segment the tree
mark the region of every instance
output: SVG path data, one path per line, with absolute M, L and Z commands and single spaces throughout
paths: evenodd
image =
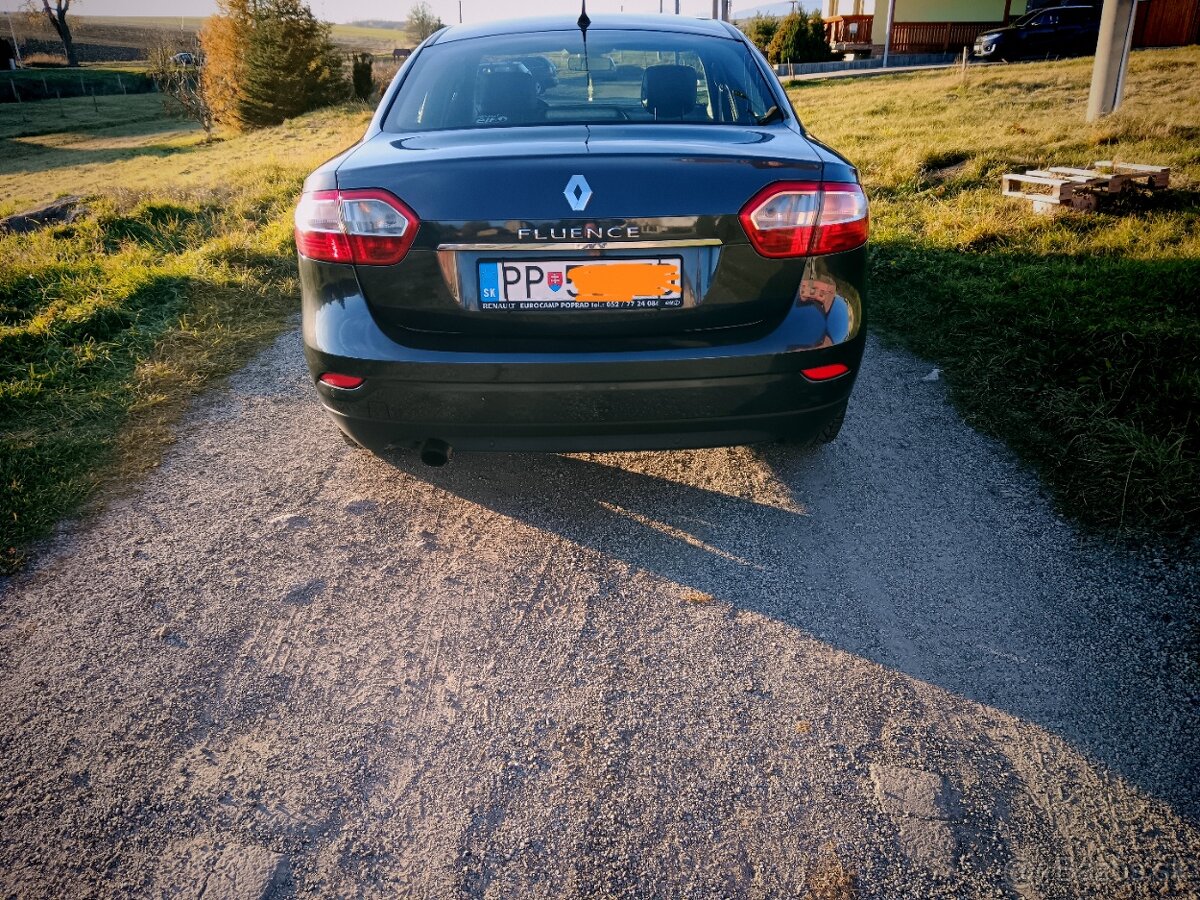
M 342 68 L 343 59 L 331 40 L 329 24 L 317 21 L 303 0 L 258 0 L 258 12 L 247 52 L 241 111 L 241 120 L 251 127 L 277 125 L 286 119 L 347 98 L 349 91 Z
M 769 47 L 780 25 L 779 17 L 759 14 L 753 17 L 745 25 L 741 26 L 743 31 L 765 56 Z
M 72 0 L 55 0 L 53 7 L 50 0 L 42 0 L 41 10 L 56 32 L 63 44 L 69 67 L 78 67 L 79 63 L 67 17 Z M 29 9 L 37 10 L 36 4 L 31 0 Z
M 316 20 L 303 0 L 221 0 L 221 14 L 208 20 L 200 36 L 205 56 L 203 82 L 213 114 L 220 124 L 243 130 L 279 124 L 286 119 L 347 98 L 349 91 L 341 56 L 332 43 L 329 25 Z
M 245 57 L 249 42 L 249 32 L 253 25 L 252 0 L 221 0 L 218 14 L 206 20 L 199 34 L 199 41 L 206 59 L 201 74 L 202 85 L 215 121 L 220 124 L 239 128 L 240 87 L 245 77 Z
M 767 58 L 772 64 L 799 62 L 818 62 L 833 59 L 833 53 L 825 40 L 824 31 L 824 24 L 819 13 L 807 14 L 791 13 L 780 22 L 768 48 Z
M 412 7 L 407 20 L 407 33 L 418 43 L 423 41 L 431 35 L 445 26 L 438 16 L 434 13 L 425 0 L 421 0 Z
M 164 105 L 169 113 L 180 115 L 198 123 L 205 132 L 205 142 L 211 141 L 214 124 L 213 113 L 206 94 L 204 81 L 196 65 L 179 65 L 174 60 L 176 53 L 175 48 L 165 43 L 160 43 L 151 50 L 149 73 L 164 98 Z

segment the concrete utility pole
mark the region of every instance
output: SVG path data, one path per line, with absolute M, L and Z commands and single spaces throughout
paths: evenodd
M 1137 0 L 1104 0 L 1086 118 L 1089 123 L 1117 110 L 1121 103 L 1137 8 Z
M 881 66 L 885 69 L 888 65 L 888 61 L 890 50 L 892 29 L 893 25 L 896 0 L 888 0 L 885 29 L 884 46 Z

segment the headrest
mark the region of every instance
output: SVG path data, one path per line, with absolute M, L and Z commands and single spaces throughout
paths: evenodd
M 678 119 L 695 110 L 697 95 L 697 70 L 691 66 L 666 64 L 647 67 L 643 73 L 641 94 L 643 106 L 653 113 L 656 119 Z
M 520 120 L 529 120 L 537 108 L 537 94 L 535 78 L 524 66 L 480 71 L 479 98 L 479 116 L 502 116 Z

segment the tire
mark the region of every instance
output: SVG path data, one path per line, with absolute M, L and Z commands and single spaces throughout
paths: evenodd
M 780 442 L 787 445 L 807 449 L 813 449 L 832 442 L 837 438 L 843 425 L 848 405 L 848 401 L 840 405 L 833 417 L 815 434 L 802 438 L 784 438 Z
M 835 415 L 812 440 L 812 446 L 820 446 L 833 442 L 838 436 L 843 425 L 848 406 L 848 403 L 843 403 L 837 411 Z

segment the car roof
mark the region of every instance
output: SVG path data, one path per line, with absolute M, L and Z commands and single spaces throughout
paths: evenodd
M 736 37 L 725 23 L 711 19 L 690 18 L 672 15 L 631 15 L 598 13 L 590 19 L 589 31 L 610 30 L 654 31 L 709 35 L 728 39 Z M 453 25 L 437 33 L 430 42 L 434 44 L 491 36 L 546 32 L 575 31 L 579 29 L 577 16 L 559 16 L 542 17 L 508 20 L 470 25 Z

